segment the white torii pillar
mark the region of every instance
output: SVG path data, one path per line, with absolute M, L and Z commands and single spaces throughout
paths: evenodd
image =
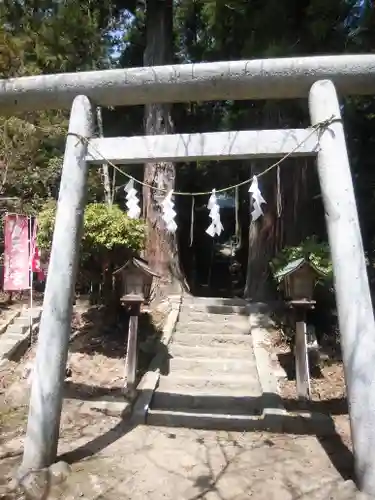
M 324 206 L 332 259 L 338 315 L 347 391 L 356 476 L 360 490 L 375 497 L 375 324 L 360 227 L 339 103 L 334 85 L 330 80 L 323 80 L 315 83 L 311 88 L 309 96 L 309 106 L 312 124 L 315 125 L 333 117 L 337 119 L 326 128 L 321 129 L 320 142 L 320 149 L 317 156 L 317 166 Z
M 33 373 L 29 413 L 22 466 L 19 472 L 20 477 L 32 469 L 40 469 L 50 465 L 56 459 L 63 395 L 63 391 L 74 298 L 76 277 L 86 197 L 88 166 L 86 161 L 87 143 L 78 137 L 90 138 L 94 133 L 92 105 L 86 96 L 77 96 L 74 100 L 71 111 L 68 134 L 65 151 L 54 232 L 39 332 L 35 363 Z

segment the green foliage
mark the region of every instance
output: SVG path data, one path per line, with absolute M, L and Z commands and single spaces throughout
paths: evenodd
M 274 275 L 292 261 L 301 258 L 308 260 L 329 279 L 332 277 L 332 264 L 329 245 L 325 242 L 319 242 L 315 236 L 307 238 L 297 246 L 285 247 L 270 263 L 273 274 Z
M 138 252 L 143 249 L 145 236 L 145 227 L 143 221 L 130 219 L 127 216 L 117 205 L 110 206 L 100 203 L 87 204 L 84 219 L 84 228 L 82 240 L 81 257 L 82 265 L 94 256 L 98 258 L 106 257 L 109 261 L 112 257 L 112 252 L 117 252 L 123 255 L 128 250 Z M 38 217 L 39 226 L 38 241 L 41 250 L 48 252 L 51 246 L 56 210 L 56 203 L 53 201 L 49 201 L 40 213 Z
M 375 10 L 369 1 L 361 15 L 357 0 L 262 1 L 230 0 L 175 0 L 174 6 L 175 49 L 174 60 L 180 62 L 194 62 L 328 54 L 345 52 L 364 53 L 373 51 L 375 36 Z M 145 8 L 148 3 L 134 0 L 37 0 L 4 0 L 0 5 L 0 77 L 5 78 L 70 71 L 74 72 L 111 67 L 141 66 L 145 44 Z M 40 243 L 46 250 L 51 241 L 55 204 L 45 207 L 46 199 L 57 199 L 68 120 L 68 112 L 48 111 L 41 113 L 29 113 L 15 117 L 0 117 L 0 197 L 17 198 L 17 204 L 6 209 L 31 213 L 40 213 L 41 226 Z M 173 107 L 176 132 L 194 132 L 307 126 L 306 102 L 286 101 L 262 102 L 230 101 L 178 104 Z M 374 126 L 375 120 L 375 100 L 373 96 L 345 99 L 344 115 L 365 248 L 371 256 L 375 245 L 375 208 L 373 159 L 375 154 Z M 82 247 L 83 260 L 87 264 L 94 254 L 96 260 L 112 258 L 119 248 L 140 248 L 144 230 L 141 223 L 128 221 L 118 207 L 113 207 L 111 216 L 107 208 L 100 204 L 88 205 L 85 216 L 85 235 Z M 221 164 L 218 171 L 216 163 L 204 162 L 197 166 L 183 165 L 178 170 L 179 190 L 208 190 L 237 182 L 249 177 L 255 163 L 245 162 Z M 270 242 L 271 251 L 312 232 L 321 234 L 318 218 L 304 233 L 306 212 L 292 210 L 295 200 L 306 195 L 298 186 L 297 168 L 288 170 L 288 180 L 281 179 L 282 188 L 288 195 L 282 215 L 270 238 L 281 238 Z M 112 110 L 103 110 L 105 135 L 128 135 L 143 134 L 143 106 Z M 279 269 L 285 262 L 308 254 L 316 266 L 331 273 L 328 245 L 311 238 L 296 247 L 287 247 L 273 260 L 273 269 Z M 103 188 L 98 169 L 89 169 L 89 203 L 103 201 Z M 311 199 L 315 195 L 314 188 L 307 182 L 306 198 Z M 269 214 L 274 200 L 271 193 L 267 198 Z M 116 190 L 116 201 L 122 202 L 123 190 Z M 271 175 L 264 178 L 264 184 L 276 182 Z M 264 251 L 265 266 L 271 257 Z M 117 174 L 117 183 L 124 183 L 124 179 Z M 117 55 L 114 60 L 113 46 L 117 46 Z M 261 170 L 261 164 L 256 162 L 255 169 Z M 291 219 L 291 213 L 298 213 L 298 217 Z M 5 202 L 1 200 L 0 207 L 5 209 Z M 249 220 L 245 219 L 240 222 L 245 226 Z
M 109 206 L 102 203 L 88 204 L 85 212 L 84 227 L 84 244 L 87 252 L 95 251 L 110 250 L 121 247 L 138 252 L 143 249 L 145 234 L 145 227 L 142 220 L 130 219 L 117 205 Z
M 18 0 L 6 1 L 0 4 L 0 72 L 1 78 L 85 70 L 108 66 L 108 52 L 110 45 L 110 40 L 107 35 L 112 17 L 112 9 L 110 0 L 102 2 L 87 0 L 78 3 L 73 0 L 58 2 L 51 0 L 43 0 L 36 2 Z M 17 199 L 14 209 L 34 214 L 40 210 L 46 199 L 57 196 L 68 121 L 68 113 L 64 111 L 45 111 L 47 112 L 26 113 L 16 117 L 0 117 L 0 195 Z M 99 199 L 97 185 L 101 182 L 97 169 L 90 173 L 89 193 L 90 201 Z
M 5 118 L 0 116 L 0 156 L 2 163 L 0 182 L 0 193 L 15 197 L 21 201 L 23 209 L 30 213 L 36 213 L 41 207 L 47 198 L 56 196 L 60 176 L 62 161 L 62 153 L 64 145 L 66 121 L 62 113 L 41 113 L 30 116 L 25 119 L 18 117 Z
M 44 205 L 42 210 L 38 215 L 38 229 L 37 240 L 39 248 L 42 252 L 48 253 L 51 247 L 53 232 L 55 222 L 56 208 L 56 202 L 53 200 L 48 200 Z

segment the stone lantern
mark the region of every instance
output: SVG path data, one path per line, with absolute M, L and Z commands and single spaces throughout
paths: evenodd
M 296 372 L 297 392 L 299 399 L 305 400 L 311 399 L 309 360 L 308 354 L 311 349 L 307 340 L 306 312 L 310 309 L 314 308 L 315 304 L 313 297 L 315 285 L 318 279 L 325 275 L 315 267 L 310 260 L 304 258 L 300 258 L 290 262 L 274 276 L 279 281 L 288 305 L 293 311 L 296 325 L 295 332 L 295 360 Z M 315 341 L 313 345 L 315 350 L 317 345 Z
M 304 258 L 300 258 L 292 261 L 275 274 L 275 278 L 282 284 L 282 288 L 286 299 L 293 302 L 298 301 L 312 301 L 315 285 L 318 278 L 323 276 L 323 273 L 316 268 L 310 261 Z
M 127 351 L 125 366 L 125 393 L 131 397 L 135 395 L 137 358 L 137 342 L 138 320 L 141 304 L 150 298 L 151 290 L 153 279 L 159 277 L 148 265 L 146 261 L 139 257 L 133 256 L 120 268 L 114 272 L 114 275 L 119 275 L 121 279 L 122 292 L 121 303 L 129 308 L 130 314 L 128 334 Z
M 120 268 L 115 271 L 113 275 L 120 275 L 122 290 L 121 302 L 125 305 L 131 305 L 139 303 L 140 304 L 148 300 L 150 296 L 153 279 L 160 276 L 149 267 L 147 262 L 139 257 L 132 257 Z

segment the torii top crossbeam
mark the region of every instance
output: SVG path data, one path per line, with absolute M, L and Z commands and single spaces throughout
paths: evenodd
M 96 104 L 106 106 L 135 105 L 153 103 L 219 100 L 270 99 L 306 98 L 311 85 L 317 80 L 328 79 L 332 80 L 341 95 L 358 95 L 375 94 L 375 54 L 364 55 L 347 55 L 251 60 L 123 69 L 57 74 L 0 80 L 0 114 L 6 114 L 27 111 L 70 108 L 75 96 L 82 94 L 91 98 Z

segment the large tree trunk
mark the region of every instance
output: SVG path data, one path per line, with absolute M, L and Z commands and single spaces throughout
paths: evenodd
M 252 300 L 261 301 L 267 300 L 269 296 L 269 262 L 275 253 L 276 249 L 280 245 L 279 220 L 277 219 L 274 201 L 274 193 L 272 187 L 274 177 L 272 171 L 264 177 L 260 179 L 259 184 L 263 196 L 266 200 L 268 205 L 263 205 L 264 215 L 254 222 L 250 221 L 249 234 L 247 276 L 245 290 L 245 297 Z M 251 176 L 262 170 L 252 165 L 250 175 Z M 252 199 L 250 194 L 250 206 L 252 211 Z
M 176 236 L 167 232 L 162 217 L 162 212 L 160 203 L 166 194 L 144 187 L 143 194 L 144 217 L 146 218 L 148 231 L 145 255 L 151 267 L 169 281 L 172 282 L 179 278 L 179 272 L 177 242 Z M 146 25 L 146 47 L 144 55 L 144 66 L 171 64 L 173 55 L 173 0 L 147 0 Z M 145 135 L 168 134 L 173 133 L 173 125 L 171 115 L 171 106 L 167 104 L 154 104 L 145 106 Z M 175 167 L 173 163 L 163 162 L 161 163 L 149 163 L 145 165 L 144 176 L 144 182 L 150 185 L 167 190 L 175 189 Z
M 280 166 L 280 189 L 277 188 L 277 169 L 275 168 L 259 180 L 260 188 L 267 204 L 262 206 L 265 215 L 249 226 L 249 250 L 245 294 L 246 298 L 257 301 L 267 301 L 274 290 L 274 284 L 270 277 L 270 261 L 283 247 L 297 245 L 315 230 L 319 234 L 319 223 L 324 221 L 320 200 L 314 200 L 314 196 L 319 193 L 319 186 L 313 162 L 306 159 L 291 160 L 287 159 Z M 264 117 L 263 128 L 279 127 L 283 127 L 283 121 L 277 109 L 271 108 L 271 114 Z M 252 164 L 250 175 L 258 173 L 268 167 L 275 160 L 272 160 L 261 165 Z M 281 203 L 281 214 L 277 209 L 277 200 L 278 190 Z
M 296 160 L 286 160 L 280 167 L 280 181 L 281 213 L 278 217 L 277 204 L 277 174 L 276 170 L 265 175 L 260 181 L 260 187 L 268 205 L 263 205 L 264 215 L 254 223 L 250 223 L 249 234 L 249 249 L 247 275 L 245 294 L 247 298 L 257 301 L 268 301 L 274 290 L 274 282 L 270 278 L 270 261 L 283 247 L 299 245 L 308 236 L 314 233 L 321 237 L 324 231 L 324 213 L 320 201 L 313 198 L 319 191 L 314 165 L 311 160 L 300 159 Z

